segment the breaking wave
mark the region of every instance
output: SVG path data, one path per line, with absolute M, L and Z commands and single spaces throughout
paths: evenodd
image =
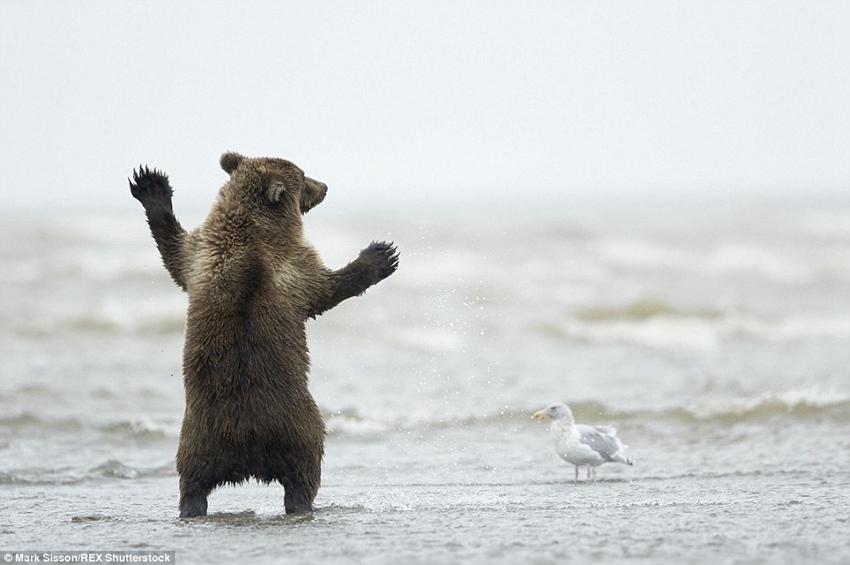
M 670 413 L 675 418 L 698 421 L 734 422 L 739 421 L 760 421 L 769 420 L 780 416 L 804 419 L 824 417 L 844 422 L 850 421 L 850 396 L 836 393 L 825 393 L 815 390 L 794 390 L 778 393 L 767 393 L 751 398 L 741 398 L 723 402 L 692 405 L 684 409 L 676 409 Z
M 92 422 L 81 417 L 70 417 L 58 418 L 40 414 L 30 411 L 23 411 L 15 415 L 0 417 L 0 431 L 7 431 L 14 434 L 45 432 L 79 435 L 97 433 L 100 437 L 112 439 L 121 442 L 129 440 L 143 443 L 179 437 L 179 420 L 157 421 L 141 417 L 127 420 L 101 421 Z
M 136 467 L 128 465 L 118 460 L 111 459 L 90 468 L 74 468 L 69 466 L 51 467 L 40 467 L 17 469 L 0 473 L 0 485 L 67 485 L 83 483 L 94 480 L 111 479 L 142 479 L 177 475 L 174 465 L 170 463 L 154 467 Z
M 813 339 L 850 339 L 850 317 L 841 315 L 797 315 L 773 319 L 740 310 L 721 310 L 710 308 L 681 308 L 659 299 L 643 299 L 620 306 L 581 307 L 572 317 L 538 320 L 530 324 L 531 331 L 550 338 L 568 341 L 599 343 L 625 343 L 658 348 L 681 347 L 708 349 L 729 341 L 756 341 L 779 342 Z
M 616 424 L 620 422 L 657 421 L 688 423 L 696 422 L 725 424 L 740 421 L 765 422 L 779 416 L 800 419 L 824 418 L 842 422 L 850 422 L 850 396 L 836 393 L 825 393 L 815 390 L 803 390 L 759 395 L 709 403 L 635 410 L 615 408 L 596 401 L 569 403 L 577 420 Z M 421 413 L 402 414 L 380 417 L 366 416 L 353 409 L 332 412 L 324 415 L 330 436 L 378 437 L 388 432 L 434 430 L 463 427 L 481 427 L 528 422 L 531 414 L 541 406 L 520 408 L 514 407 L 480 415 L 458 414 L 454 415 Z
M 850 422 L 850 395 L 807 389 L 766 393 L 761 395 L 682 405 L 651 407 L 635 410 L 612 406 L 593 400 L 569 403 L 577 420 L 607 423 L 650 421 L 725 423 L 739 421 L 766 421 L 779 416 L 801 419 L 820 418 Z M 431 411 L 383 412 L 379 415 L 363 414 L 359 409 L 325 410 L 323 414 L 330 437 L 379 437 L 388 433 L 403 431 L 430 431 L 444 429 L 525 423 L 540 406 L 513 406 L 474 414 Z M 16 415 L 0 417 L 0 431 L 12 436 L 44 432 L 97 437 L 104 441 L 147 443 L 173 442 L 178 438 L 182 415 L 176 414 L 168 420 L 157 420 L 143 417 L 91 422 L 82 417 L 56 418 L 25 411 Z M 0 443 L 0 450 L 7 446 Z
M 175 334 L 182 335 L 185 327 L 185 306 L 178 292 L 170 299 L 160 299 L 156 303 L 128 300 L 123 302 L 113 301 L 105 301 L 88 309 L 64 314 L 16 320 L 13 329 L 18 336 L 30 338 L 51 338 L 72 333 L 98 334 L 109 335 L 124 334 L 145 336 L 164 334 Z

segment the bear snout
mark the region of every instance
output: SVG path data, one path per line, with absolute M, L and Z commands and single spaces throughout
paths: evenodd
M 324 183 L 305 176 L 305 184 L 301 198 L 301 212 L 305 213 L 323 201 L 328 191 L 328 186 Z

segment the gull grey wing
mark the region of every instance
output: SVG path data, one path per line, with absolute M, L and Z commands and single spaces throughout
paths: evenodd
M 588 446 L 600 455 L 605 461 L 609 462 L 614 461 L 613 456 L 621 449 L 621 445 L 617 438 L 606 433 L 604 427 L 601 429 L 596 427 L 585 425 L 577 425 L 579 433 L 579 441 Z

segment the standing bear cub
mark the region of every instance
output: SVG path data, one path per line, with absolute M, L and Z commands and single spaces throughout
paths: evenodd
M 180 486 L 180 518 L 206 515 L 208 494 L 219 485 L 240 483 L 252 477 L 263 482 L 279 481 L 284 488 L 285 512 L 309 512 L 320 484 L 325 428 L 320 412 L 308 388 L 309 357 L 304 323 L 389 276 L 398 268 L 398 253 L 393 243 L 373 242 L 350 264 L 336 272 L 324 266 L 316 251 L 304 240 L 301 216 L 324 200 L 328 186 L 308 177 L 292 162 L 274 158 L 247 158 L 235 153 L 225 153 L 219 162 L 231 179 L 222 187 L 206 220 L 197 229 L 186 233 L 172 212 L 172 191 L 166 174 L 145 167 L 133 172 L 131 194 L 142 203 L 153 236 L 166 268 L 177 285 L 189 294 L 183 365 L 186 404 L 176 460 Z

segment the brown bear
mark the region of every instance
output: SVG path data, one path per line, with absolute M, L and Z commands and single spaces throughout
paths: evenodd
M 225 153 L 219 162 L 231 179 L 222 187 L 206 220 L 197 229 L 186 233 L 172 211 L 172 189 L 165 174 L 142 166 L 134 172 L 130 185 L 132 195 L 142 203 L 153 236 L 166 268 L 177 285 L 189 294 L 183 364 L 186 404 L 176 460 L 180 486 L 180 518 L 206 515 L 208 494 L 219 485 L 240 483 L 253 477 L 262 482 L 278 481 L 284 488 L 285 512 L 310 512 L 320 483 L 325 427 L 319 410 L 308 388 L 309 357 L 304 323 L 389 276 L 398 268 L 398 253 L 393 243 L 373 242 L 350 265 L 335 271 L 324 266 L 316 251 L 304 239 L 301 216 L 326 198 L 327 185 L 307 177 L 294 163 L 278 158 L 247 158 L 235 153 Z

